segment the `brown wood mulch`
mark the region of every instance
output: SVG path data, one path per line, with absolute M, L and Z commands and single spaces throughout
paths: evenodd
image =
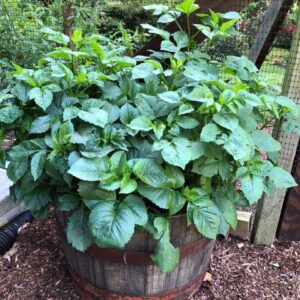
M 300 242 L 277 242 L 271 247 L 259 247 L 234 238 L 230 238 L 226 241 L 222 240 L 218 241 L 212 259 L 205 282 L 199 292 L 194 296 L 193 300 L 228 299 L 285 299 L 289 300 L 300 299 Z M 48 220 L 36 221 L 22 230 L 14 247 L 4 257 L 0 257 L 0 299 L 6 300 L 53 299 L 80 299 L 73 288 L 68 275 L 63 254 L 60 248 L 60 239 L 54 218 L 51 216 Z

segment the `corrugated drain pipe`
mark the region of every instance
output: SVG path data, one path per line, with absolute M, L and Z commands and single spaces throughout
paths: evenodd
M 18 234 L 18 230 L 25 224 L 33 221 L 34 219 L 30 211 L 25 211 L 18 216 L 13 219 L 7 224 L 0 228 L 0 255 L 4 255 L 12 246 L 14 243 L 16 239 Z

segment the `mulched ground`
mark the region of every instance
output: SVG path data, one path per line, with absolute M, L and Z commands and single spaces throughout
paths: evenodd
M 227 299 L 231 300 L 240 299 L 252 300 L 257 299 L 284 299 L 289 300 L 300 299 L 300 243 L 281 243 L 277 242 L 271 247 L 258 247 L 234 238 L 230 238 L 226 241 L 218 241 L 212 259 L 207 280 L 193 300 Z M 50 216 L 49 220 L 37 221 L 23 229 L 14 248 L 4 257 L 0 257 L 0 300 L 61 299 L 80 299 L 76 294 L 69 279 L 63 254 L 60 248 L 60 239 L 54 218 Z

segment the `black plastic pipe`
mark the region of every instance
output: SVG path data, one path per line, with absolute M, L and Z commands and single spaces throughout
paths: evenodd
M 17 237 L 19 228 L 25 224 L 33 221 L 34 219 L 30 211 L 25 211 L 18 216 L 13 219 L 7 224 L 1 228 L 0 229 L 0 255 L 3 255 L 11 248 L 15 241 Z

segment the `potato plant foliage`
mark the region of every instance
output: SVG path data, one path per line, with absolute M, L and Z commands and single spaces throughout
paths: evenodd
M 226 234 L 230 226 L 235 228 L 237 224 L 236 206 L 250 206 L 274 188 L 288 188 L 296 185 L 292 176 L 275 164 L 281 146 L 271 135 L 260 129 L 277 120 L 289 120 L 284 126 L 289 131 L 299 131 L 298 120 L 299 107 L 286 97 L 278 95 L 278 89 L 259 76 L 257 67 L 245 57 L 228 56 L 222 63 L 212 61 L 208 55 L 199 51 L 193 38 L 199 33 L 205 34 L 209 43 L 232 34 L 239 15 L 233 12 L 222 14 L 212 12 L 208 15 L 199 13 L 199 23 L 191 25 L 185 33 L 181 27 L 173 34 L 149 25 L 143 25 L 149 32 L 162 36 L 161 51 L 152 53 L 148 56 L 131 58 L 124 55 L 124 48 L 115 46 L 113 41 L 99 35 L 83 36 L 81 30 L 76 30 L 72 38 L 75 50 L 67 48 L 69 37 L 46 28 L 42 31 L 59 46 L 40 61 L 35 69 L 26 69 L 16 66 L 15 77 L 19 82 L 14 86 L 0 92 L 0 141 L 4 140 L 7 133 L 13 131 L 16 139 L 10 149 L 0 151 L 2 168 L 8 161 L 7 174 L 14 183 L 10 193 L 16 202 L 24 201 L 27 207 L 40 217 L 46 216 L 50 204 L 62 211 L 71 211 L 67 231 L 68 240 L 77 250 L 84 251 L 94 242 L 101 247 L 123 248 L 137 229 L 148 231 L 159 241 L 152 259 L 162 271 L 169 272 L 177 266 L 180 252 L 170 242 L 169 223 L 173 215 L 184 213 L 187 217 L 187 226 L 194 225 L 202 236 L 213 240 L 220 234 Z M 153 5 L 145 7 L 159 17 L 159 23 L 169 23 L 184 14 L 189 21 L 190 15 L 199 7 L 191 0 L 186 0 L 173 11 L 162 5 Z

